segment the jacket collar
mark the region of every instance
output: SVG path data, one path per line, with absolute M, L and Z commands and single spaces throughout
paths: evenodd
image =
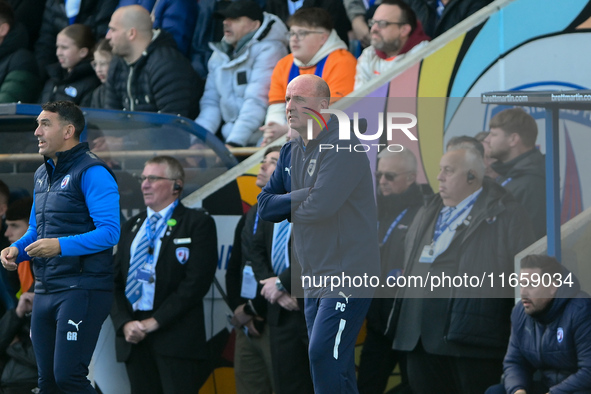
M 481 192 L 467 218 L 470 223 L 463 236 L 462 242 L 468 238 L 483 221 L 487 221 L 492 222 L 497 220 L 497 216 L 506 210 L 505 205 L 508 201 L 513 201 L 513 197 L 502 187 L 489 178 L 485 176 L 483 183 Z M 435 218 L 443 206 L 443 202 L 439 194 L 436 194 L 427 205 L 424 218 Z M 419 234 L 424 234 L 428 226 L 431 225 L 431 221 L 422 220 Z M 458 229 L 465 228 L 464 226 L 459 226 Z M 455 236 L 460 234 L 459 230 Z
M 512 171 L 517 171 L 521 173 L 529 173 L 533 174 L 537 172 L 542 172 L 537 170 L 543 170 L 543 167 L 539 166 L 537 162 L 541 160 L 544 156 L 535 148 L 532 149 L 507 162 L 503 163 L 499 161 L 492 163 L 491 167 L 494 171 L 503 176 L 507 176 Z
M 407 190 L 400 194 L 384 196 L 379 193 L 377 195 L 378 218 L 387 218 L 396 216 L 405 209 L 414 206 L 419 206 L 423 205 L 424 198 L 420 188 L 416 183 L 412 183 Z
M 58 160 L 57 162 L 60 169 L 66 168 L 80 156 L 89 152 L 89 145 L 85 142 L 81 142 L 74 147 L 69 150 L 61 152 L 57 152 L 56 155 Z M 46 167 L 47 173 L 53 175 L 54 169 L 54 163 L 52 159 L 44 155 L 44 162 Z

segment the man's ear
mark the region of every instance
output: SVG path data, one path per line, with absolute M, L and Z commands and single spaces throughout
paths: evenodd
M 10 30 L 10 26 L 8 23 L 4 22 L 5 23 L 0 23 L 0 38 L 2 38 L 6 36 Z
M 408 24 L 405 24 L 400 26 L 400 30 L 401 36 L 405 37 L 409 37 L 411 34 L 412 27 Z
M 67 140 L 73 138 L 75 134 L 75 128 L 73 124 L 69 124 L 66 126 L 66 130 L 64 135 L 64 139 Z
M 521 138 L 518 133 L 512 133 L 509 137 L 509 145 L 512 147 L 516 146 L 517 144 L 521 142 Z
M 127 32 L 127 36 L 130 41 L 136 38 L 138 34 L 137 31 L 137 30 L 135 27 L 131 27 Z

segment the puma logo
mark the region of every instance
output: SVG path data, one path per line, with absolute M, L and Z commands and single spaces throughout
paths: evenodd
M 81 321 L 77 323 L 73 322 L 75 321 L 70 320 L 69 319 L 68 324 L 70 324 L 76 327 L 77 331 L 79 331 L 79 327 L 78 326 L 83 322 Z
M 349 296 L 350 297 L 352 296 L 352 294 L 348 296 L 346 296 L 341 290 L 338 295 L 344 297 L 346 301 L 347 305 L 348 303 Z
M 285 169 L 284 169 L 288 174 L 288 176 L 291 176 L 291 167 L 285 167 Z

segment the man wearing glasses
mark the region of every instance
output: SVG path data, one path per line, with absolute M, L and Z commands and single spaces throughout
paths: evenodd
M 179 201 L 184 182 L 184 170 L 177 160 L 168 156 L 157 156 L 147 161 L 141 176 L 141 188 L 147 210 L 129 220 L 122 228 L 122 235 L 115 258 L 115 300 L 111 311 L 111 315 L 116 333 L 116 351 L 118 361 L 126 363 L 132 393 L 183 393 L 196 392 L 209 376 L 203 307 L 202 301 L 212 282 L 217 266 L 217 240 L 215 222 L 205 211 L 185 208 Z
M 296 77 L 303 74 L 314 74 L 325 80 L 329 87 L 332 95 L 331 103 L 347 95 L 353 91 L 356 63 L 355 57 L 347 50 L 347 46 L 334 29 L 331 16 L 326 10 L 319 8 L 301 8 L 292 15 L 287 22 L 290 27 L 288 35 L 291 53 L 280 60 L 273 71 L 269 93 L 269 107 L 267 111 L 265 124 L 261 129 L 263 133 L 263 146 L 287 133 L 288 129 L 285 113 L 285 93 L 288 83 Z
M 381 277 L 384 284 L 387 277 L 401 275 L 404 263 L 404 242 L 408 229 L 425 198 L 434 193 L 428 185 L 420 185 L 416 183 L 417 161 L 413 153 L 408 149 L 398 152 L 383 151 L 378 155 L 379 160 L 376 173 L 378 220 L 378 239 L 380 247 Z M 388 380 L 397 363 L 399 363 L 402 381 L 401 385 L 408 385 L 406 374 L 406 365 L 402 352 L 392 350 L 393 335 L 386 333 L 387 326 L 394 299 L 394 293 L 385 292 L 374 297 L 367 315 L 367 334 L 362 350 L 358 373 L 358 385 L 360 393 L 381 393 L 385 391 Z
M 370 30 L 371 45 L 364 50 L 358 60 L 355 81 L 355 89 L 358 89 L 373 78 L 388 72 L 405 54 L 414 52 L 425 46 L 430 39 L 424 32 L 413 10 L 403 0 L 384 0 L 376 10 L 372 19 L 367 22 Z

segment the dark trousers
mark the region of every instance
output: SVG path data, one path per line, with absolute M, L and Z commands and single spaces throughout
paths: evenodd
M 271 354 L 273 362 L 273 378 L 277 394 L 299 394 L 314 393 L 310 370 L 308 355 L 308 336 L 304 314 L 300 311 L 282 311 L 278 325 L 270 325 Z
M 305 298 L 305 313 L 310 341 L 309 352 L 312 380 L 316 394 L 327 394 L 339 393 L 343 394 L 358 393 L 355 372 L 354 351 L 356 340 L 370 305 L 372 299 L 362 298 Z
M 128 374 L 132 394 L 165 394 L 192 393 L 197 394 L 199 390 L 211 373 L 210 365 L 208 360 L 203 360 L 159 355 L 154 351 L 153 338 L 148 334 L 145 339 L 132 347 L 131 353 L 125 364 Z M 134 317 L 140 320 L 150 317 L 151 313 L 137 311 Z
M 390 376 L 397 363 L 400 363 L 401 378 L 402 384 L 408 384 L 408 380 L 406 372 L 406 364 L 405 353 L 393 350 L 392 347 L 392 340 L 373 329 L 368 325 L 366 338 L 361 352 L 360 361 L 358 372 L 358 389 L 361 394 L 382 394 L 385 390 Z
M 483 394 L 488 387 L 499 382 L 502 374 L 502 359 L 485 359 L 466 357 L 440 356 L 426 353 L 419 341 L 417 348 L 407 354 L 407 366 L 410 385 L 414 394 L 430 394 L 434 393 L 447 394 Z
M 110 310 L 113 298 L 112 292 L 105 291 L 74 289 L 56 293 L 42 294 L 35 294 L 31 324 L 31 335 L 39 372 L 39 387 L 43 394 L 63 393 L 70 394 L 97 393 L 87 378 L 89 364 L 97 342 L 101 327 Z

